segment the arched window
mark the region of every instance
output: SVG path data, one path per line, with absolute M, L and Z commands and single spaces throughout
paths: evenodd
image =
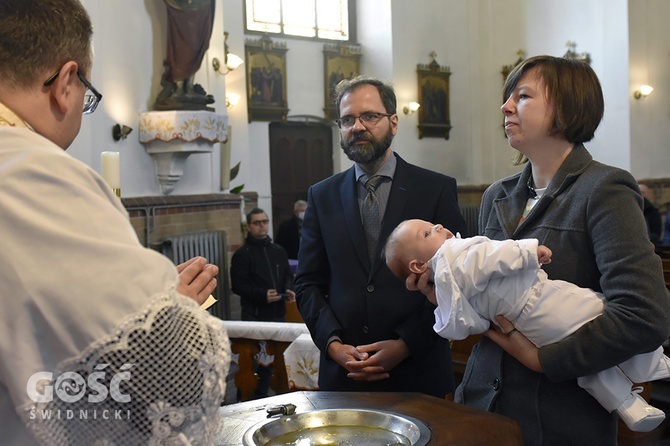
M 344 41 L 352 40 L 350 29 L 352 18 L 354 0 L 245 0 L 245 21 L 246 31 L 252 33 L 256 32 L 317 39 Z

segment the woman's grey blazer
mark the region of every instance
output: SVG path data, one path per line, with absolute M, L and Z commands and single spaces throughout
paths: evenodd
M 553 251 L 552 263 L 543 267 L 550 278 L 564 280 L 605 293 L 607 304 L 604 314 L 587 324 L 567 339 L 540 349 L 539 356 L 544 374 L 532 372 L 486 338 L 475 346 L 469 360 L 462 385 L 457 389 L 456 401 L 511 417 L 521 424 L 527 444 L 616 444 L 616 417 L 606 412 L 585 390 L 577 386 L 576 378 L 594 373 L 616 365 L 637 354 L 654 350 L 667 339 L 670 333 L 670 297 L 664 283 L 661 262 L 648 238 L 642 211 L 642 198 L 634 178 L 627 171 L 595 162 L 583 145 L 577 144 L 567 157 L 541 198 L 523 222 L 519 222 L 529 196 L 527 182 L 531 171 L 529 165 L 519 174 L 500 180 L 488 188 L 483 198 L 480 216 L 480 233 L 494 239 L 536 238 Z

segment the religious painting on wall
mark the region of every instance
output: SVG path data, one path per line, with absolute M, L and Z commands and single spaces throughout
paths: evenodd
M 248 117 L 249 122 L 256 121 L 285 121 L 289 110 L 287 102 L 286 81 L 286 44 L 274 42 L 266 35 L 258 40 L 247 40 L 245 44 Z
M 449 67 L 444 67 L 439 65 L 436 60 L 436 54 L 434 51 L 430 54 L 433 59 L 429 65 L 417 64 L 417 71 L 420 109 L 419 107 L 419 122 L 418 126 L 420 139 L 424 137 L 437 137 L 449 139 L 449 134 L 452 127 L 450 123 L 450 108 L 449 104 L 450 100 L 449 80 L 451 73 Z
M 334 44 L 325 44 L 323 52 L 324 54 L 324 90 L 325 94 L 324 101 L 324 118 L 330 120 L 334 120 L 338 118 L 338 113 L 335 102 L 336 97 L 335 92 L 335 88 L 339 82 L 345 79 L 350 79 L 360 74 L 360 59 L 362 55 L 362 51 L 360 45 Z

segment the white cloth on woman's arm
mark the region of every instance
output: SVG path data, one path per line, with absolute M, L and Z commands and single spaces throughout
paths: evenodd
M 219 322 L 200 309 L 195 302 L 175 292 L 178 279 L 175 266 L 161 254 L 141 246 L 120 201 L 97 173 L 47 140 L 26 129 L 0 126 L 0 232 L 4 241 L 0 253 L 0 414 L 0 429 L 3 444 L 36 444 L 26 426 L 45 444 L 209 444 L 219 427 L 218 408 L 224 397 L 226 375 L 230 360 L 229 341 Z M 31 376 L 41 372 L 52 374 L 52 381 L 31 382 Z M 35 402 L 36 395 L 53 393 L 53 401 Z M 103 396 L 100 387 L 114 392 Z
M 486 237 L 478 236 L 463 239 L 459 238 L 448 239 L 429 262 L 429 266 L 435 273 L 434 279 L 437 304 L 434 329 L 440 336 L 454 340 L 463 339 L 472 334 L 482 333 L 488 329 L 491 321 L 499 314 L 508 315 L 511 320 L 519 314 L 525 303 L 524 295 L 536 280 L 540 265 L 537 255 L 538 241 L 533 239 L 518 240 L 492 241 Z M 491 298 L 493 293 L 498 298 Z

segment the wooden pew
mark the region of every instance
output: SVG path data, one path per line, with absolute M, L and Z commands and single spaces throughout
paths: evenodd
M 298 309 L 296 301 L 290 302 L 286 301 L 286 322 L 305 323 Z
M 239 338 L 230 338 L 232 352 L 238 354 L 238 365 L 239 369 L 235 378 L 235 384 L 240 391 L 240 402 L 251 400 L 258 385 L 258 380 L 253 370 L 255 362 L 254 356 L 260 351 L 259 347 L 258 340 Z M 270 386 L 276 394 L 281 394 L 289 392 L 288 381 L 283 353 L 290 344 L 290 342 L 281 342 L 269 340 L 265 342 L 267 354 L 274 355 L 273 367 L 274 365 L 273 374 L 270 381 Z
M 224 320 L 221 325 L 227 330 L 231 343 L 231 349 L 233 353 L 238 355 L 237 362 L 239 369 L 235 378 L 235 383 L 240 392 L 241 401 L 247 401 L 251 399 L 259 381 L 253 371 L 255 361 L 254 356 L 260 352 L 259 341 L 265 341 L 267 355 L 274 355 L 274 371 L 270 383 L 272 389 L 278 394 L 289 392 L 286 370 L 283 353 L 294 340 L 303 333 L 308 333 L 307 327 L 300 323 L 255 322 L 243 321 L 234 321 Z

